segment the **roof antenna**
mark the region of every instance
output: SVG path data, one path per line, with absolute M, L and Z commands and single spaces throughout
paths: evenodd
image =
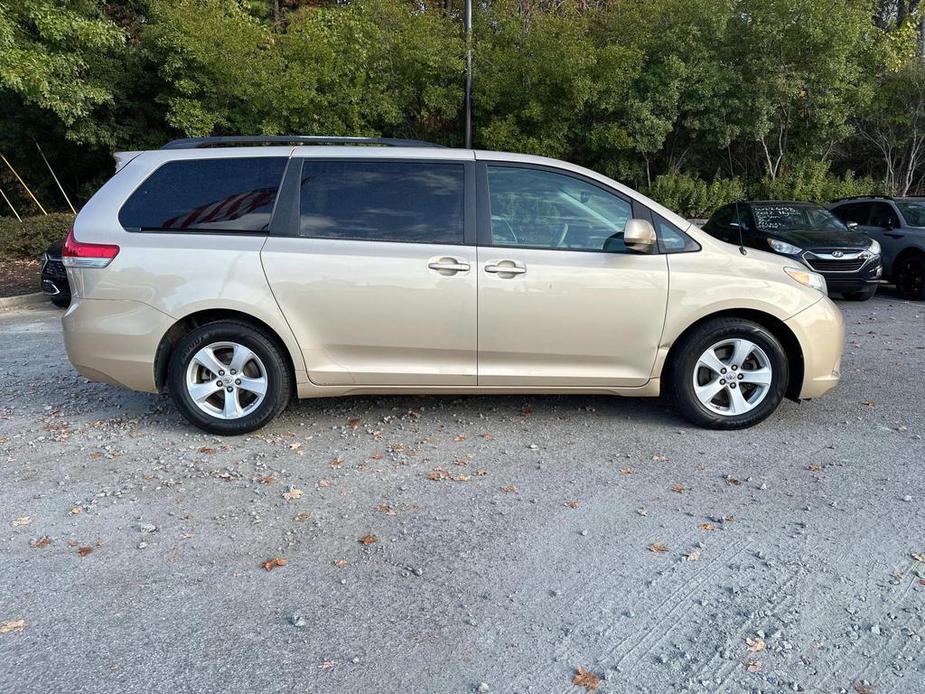
M 738 229 L 739 239 L 740 243 L 739 246 L 739 250 L 742 255 L 747 255 L 747 251 L 744 245 L 743 226 L 739 208 L 739 201 L 736 201 L 735 205 L 736 215 L 736 225 Z

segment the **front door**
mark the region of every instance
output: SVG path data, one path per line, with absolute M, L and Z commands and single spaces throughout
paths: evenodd
M 310 380 L 319 385 L 476 385 L 476 255 L 474 243 L 467 243 L 466 180 L 472 178 L 471 165 L 460 161 L 331 160 L 306 158 L 300 165 L 297 226 L 289 236 L 270 235 L 261 255 L 269 284 L 304 353 Z
M 668 287 L 668 268 L 665 255 L 636 253 L 623 245 L 622 236 L 627 220 L 632 217 L 632 202 L 593 182 L 564 172 L 505 163 L 489 163 L 481 170 L 479 192 L 488 204 L 483 206 L 480 221 L 490 232 L 481 234 L 478 255 L 478 325 L 479 385 L 504 386 L 595 387 L 641 386 L 649 380 L 664 324 Z

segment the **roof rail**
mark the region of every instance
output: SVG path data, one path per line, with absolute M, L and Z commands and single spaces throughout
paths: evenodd
M 161 149 L 190 149 L 243 144 L 250 145 L 262 144 L 267 145 L 284 145 L 291 144 L 314 145 L 344 144 L 353 145 L 373 145 L 397 147 L 443 147 L 438 144 L 417 140 L 375 137 L 321 136 L 290 135 L 280 135 L 276 136 L 224 136 L 185 138 L 172 140 L 161 147 Z
M 833 203 L 837 202 L 841 202 L 851 200 L 871 199 L 875 199 L 894 200 L 894 196 L 885 195 L 873 194 L 871 195 L 858 195 L 843 197 L 832 200 Z

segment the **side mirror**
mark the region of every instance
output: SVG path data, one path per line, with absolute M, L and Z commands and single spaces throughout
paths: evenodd
M 647 252 L 656 245 L 657 241 L 655 229 L 649 221 L 640 219 L 628 219 L 624 232 L 623 241 L 626 247 L 638 252 Z
M 850 221 L 846 223 L 847 228 L 852 231 L 857 231 L 859 228 L 859 223 L 852 221 Z

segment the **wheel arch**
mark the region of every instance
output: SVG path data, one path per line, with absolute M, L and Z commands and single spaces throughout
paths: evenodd
M 803 350 L 795 333 L 779 318 L 763 311 L 752 309 L 737 308 L 719 311 L 704 316 L 687 326 L 673 341 L 666 356 L 662 370 L 662 378 L 666 387 L 671 371 L 670 366 L 679 352 L 679 346 L 689 334 L 703 324 L 716 319 L 735 318 L 747 320 L 757 323 L 773 334 L 781 343 L 788 357 L 789 369 L 789 381 L 787 386 L 786 395 L 789 399 L 798 400 L 803 383 L 805 370 Z
M 296 378 L 294 358 L 282 337 L 267 323 L 247 313 L 232 309 L 221 308 L 200 310 L 187 315 L 175 322 L 162 337 L 155 354 L 154 368 L 155 382 L 158 392 L 164 392 L 167 384 L 167 372 L 171 355 L 176 344 L 185 336 L 197 328 L 210 323 L 226 320 L 242 322 L 258 330 L 275 343 L 285 358 L 294 385 Z

